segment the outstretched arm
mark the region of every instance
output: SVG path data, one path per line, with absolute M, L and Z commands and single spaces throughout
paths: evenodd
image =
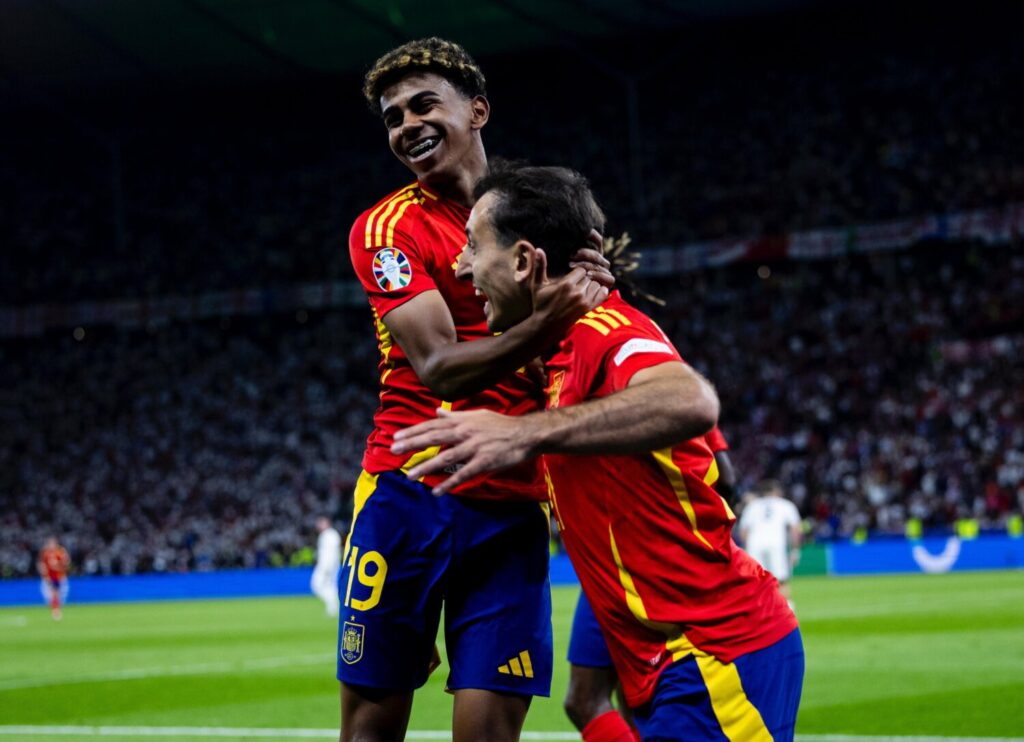
M 515 465 L 531 457 L 546 453 L 589 454 L 624 454 L 656 450 L 705 434 L 717 421 L 719 406 L 718 398 L 711 384 L 690 367 L 675 360 L 638 371 L 622 391 L 573 406 L 517 417 L 479 410 L 453 413 L 439 410 L 439 417 L 397 433 L 393 449 L 397 454 L 437 445 L 452 446 L 409 472 L 409 477 L 414 479 L 462 463 L 457 472 L 435 488 L 435 494 L 440 494 L 483 472 Z

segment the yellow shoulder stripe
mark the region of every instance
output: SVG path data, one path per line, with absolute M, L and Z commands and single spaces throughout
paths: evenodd
M 373 230 L 374 222 L 383 210 L 388 209 L 389 214 L 395 202 L 409 197 L 416 186 L 415 183 L 398 192 L 393 196 L 376 207 L 371 213 L 367 220 L 365 234 L 365 244 L 367 248 L 372 247 Z
M 597 307 L 596 309 L 586 313 L 577 323 L 585 325 L 600 332 L 603 336 L 607 336 L 613 330 L 618 329 L 623 326 L 629 326 L 633 323 L 619 311 L 602 307 Z

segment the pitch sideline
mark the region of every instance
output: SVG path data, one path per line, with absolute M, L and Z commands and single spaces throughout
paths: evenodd
M 338 729 L 286 728 L 183 727 L 126 726 L 10 725 L 2 725 L 0 729 L 0 736 L 22 735 L 31 736 L 140 737 L 187 737 L 210 738 L 222 737 L 300 739 L 337 739 Z M 797 742 L 1024 742 L 1024 738 L 919 736 L 881 736 L 834 734 L 798 735 Z M 521 740 L 544 742 L 558 740 L 579 740 L 579 734 L 572 732 L 522 732 Z M 451 733 L 445 730 L 410 730 L 405 737 L 410 740 L 451 740 Z

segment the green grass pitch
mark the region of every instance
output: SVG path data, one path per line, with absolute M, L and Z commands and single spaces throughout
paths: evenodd
M 330 729 L 338 725 L 338 704 L 333 662 L 335 628 L 312 597 L 304 598 L 69 606 L 61 623 L 52 622 L 45 607 L 0 609 L 0 742 L 6 739 L 61 740 L 108 737 L 97 730 L 66 730 L 61 734 L 40 734 L 30 727 L 51 725 L 136 727 L 142 740 L 154 738 L 144 731 L 154 727 L 185 727 L 221 728 Z M 798 579 L 792 586 L 807 650 L 807 672 L 798 729 L 801 736 L 826 734 L 1024 738 L 1024 571 L 936 576 Z M 557 587 L 554 594 L 556 670 L 552 698 L 535 700 L 525 727 L 530 732 L 571 732 L 559 704 L 568 678 L 564 657 L 577 590 Z M 443 692 L 444 666 L 417 695 L 410 730 L 444 730 L 449 728 L 451 701 Z M 217 735 L 218 740 L 250 739 Z

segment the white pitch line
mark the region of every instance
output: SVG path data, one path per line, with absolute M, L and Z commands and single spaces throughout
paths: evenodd
M 295 666 L 303 666 L 332 662 L 334 653 L 321 653 L 314 655 L 306 655 L 290 657 L 274 657 L 231 662 L 221 662 L 151 668 L 130 668 L 102 673 L 53 677 L 0 680 L 0 691 L 94 682 L 133 680 L 155 677 L 165 677 L 187 675 L 206 675 L 221 674 L 246 670 L 261 670 Z
M 4 626 L 25 627 L 28 623 L 27 617 L 22 615 L 17 615 L 13 616 L 0 616 L 0 625 Z
M 116 737 L 120 736 L 149 737 L 230 737 L 308 739 L 337 739 L 338 729 L 290 728 L 179 727 L 117 726 L 57 726 L 7 725 L 0 727 L 0 736 L 11 735 L 29 735 Z M 917 736 L 881 736 L 834 734 L 806 735 L 797 734 L 797 742 L 1024 742 L 1024 738 Z M 579 740 L 579 734 L 572 732 L 523 732 L 520 739 L 541 741 L 554 740 Z M 446 730 L 410 730 L 405 737 L 410 740 L 451 740 L 451 733 Z

